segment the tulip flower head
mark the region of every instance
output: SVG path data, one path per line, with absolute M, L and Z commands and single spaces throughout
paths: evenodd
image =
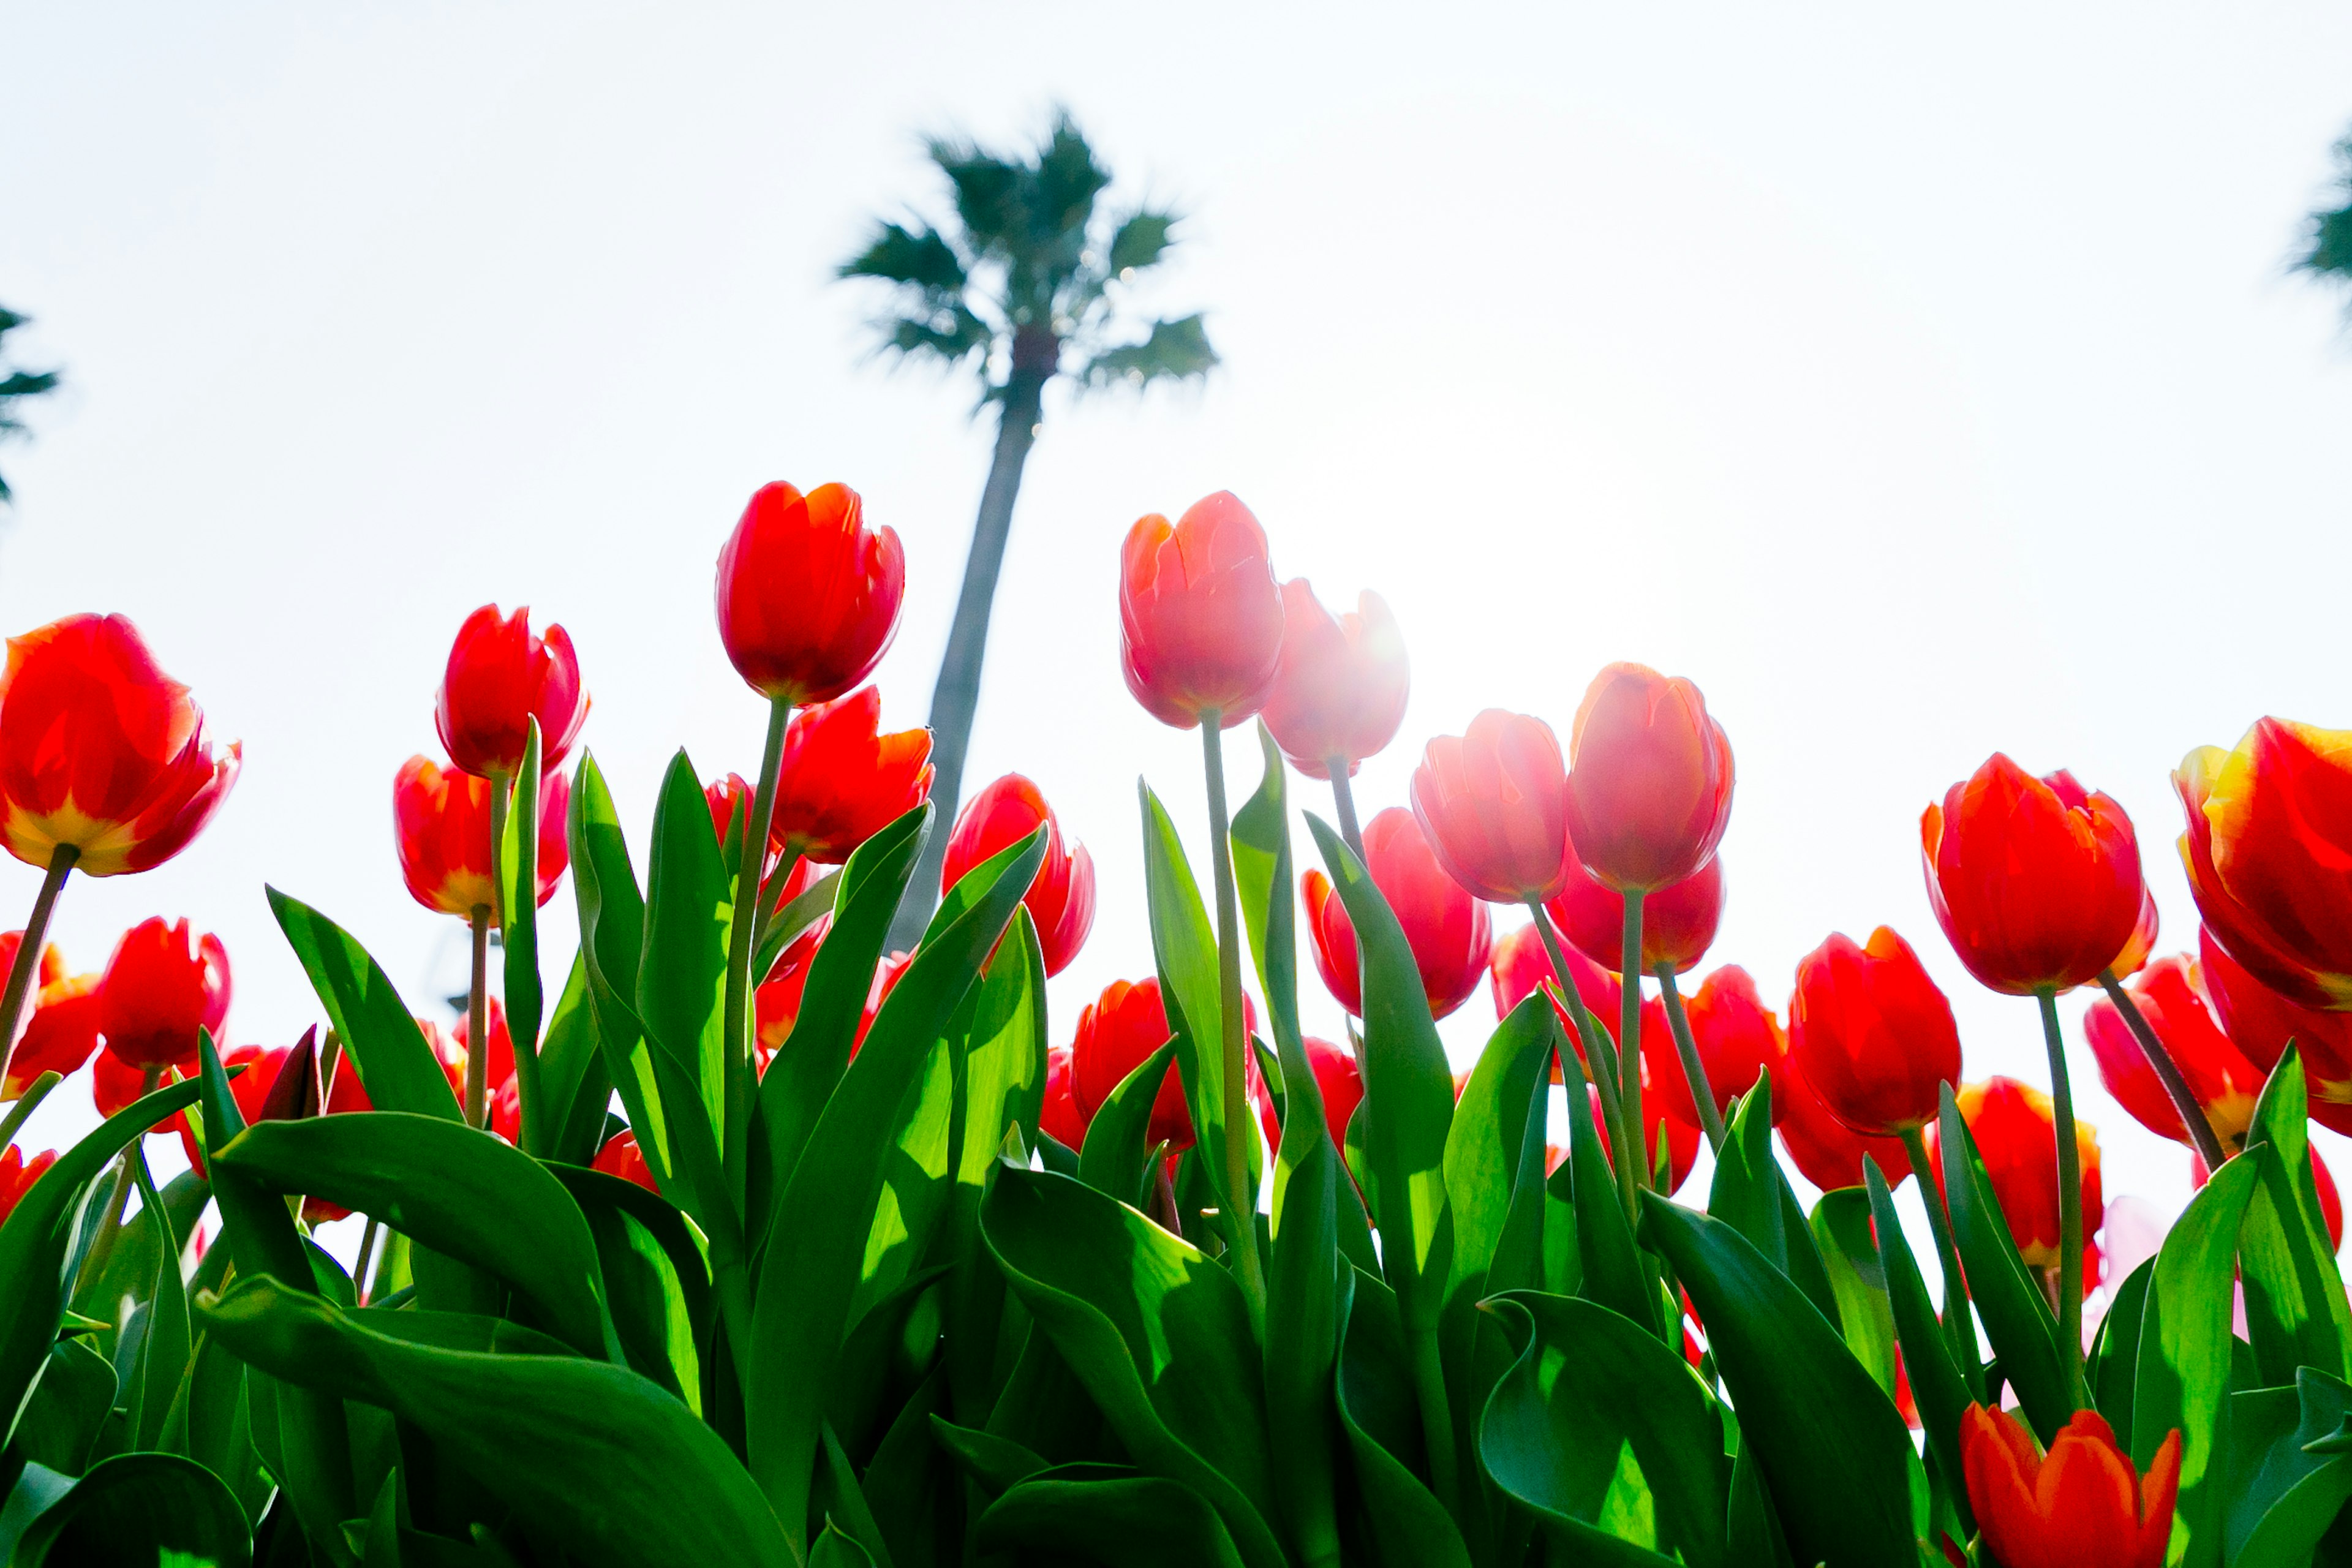
M 1897 1138 L 1858 1135 L 1834 1116 L 1801 1074 L 1784 1060 L 1772 1070 L 1771 1089 L 1775 1128 L 1791 1162 L 1806 1180 L 1823 1192 L 1865 1185 L 1864 1158 L 1874 1161 L 1890 1189 L 1898 1186 L 1913 1172 L 1905 1142 Z
M 1585 1047 L 1536 926 L 1523 926 L 1496 943 L 1490 964 L 1490 981 L 1499 1021 L 1540 985 L 1576 1056 L 1581 1060 Z M 1571 945 L 1561 953 L 1578 998 L 1591 1018 L 1615 1041 L 1622 1032 L 1622 985 L 1620 980 Z M 1642 1007 L 1641 1034 L 1645 1049 L 1659 1042 L 1668 1052 L 1674 1048 L 1662 1001 L 1648 997 Z M 1552 1082 L 1561 1081 L 1559 1062 L 1553 1062 Z
M 45 1151 L 26 1160 L 18 1146 L 12 1144 L 0 1152 L 0 1224 L 4 1224 L 24 1196 L 58 1159 L 55 1150 Z
M 1404 643 L 1384 599 L 1369 590 L 1360 595 L 1358 610 L 1335 618 L 1322 606 L 1305 578 L 1283 584 L 1284 629 L 1276 681 L 1262 715 L 1290 764 L 1307 777 L 1328 779 L 1336 760 L 1351 777 L 1361 761 L 1381 752 L 1393 738 L 1402 721 L 1411 688 Z
M 2092 1410 L 2077 1410 L 2044 1455 L 2029 1429 L 2011 1414 L 1973 1404 L 1960 1416 L 1960 1447 L 1966 1489 L 1986 1548 L 2004 1568 L 2162 1568 L 2168 1555 L 2179 1481 L 2182 1434 L 2175 1428 L 2161 1442 L 2145 1476 L 2138 1471 L 2105 1419 Z
M 1044 826 L 1046 836 L 1045 858 L 1023 900 L 1036 925 L 1047 975 L 1058 974 L 1080 952 L 1094 921 L 1096 889 L 1093 859 L 1083 844 L 1064 837 L 1056 816 L 1034 784 L 1019 773 L 1008 773 L 983 787 L 962 805 L 945 851 L 941 882 L 942 894 L 978 865 Z
M 1997 1074 L 1982 1082 L 1961 1085 L 1954 1094 L 1958 1110 L 1974 1141 L 2021 1257 L 2032 1268 L 2055 1272 L 2061 1261 L 2061 1209 L 2053 1109 L 2051 1096 L 2020 1080 Z M 2100 1156 L 2095 1128 L 2077 1119 L 2075 1131 L 2080 1171 L 2082 1214 L 2095 1216 L 2105 1213 Z M 2095 1243 L 2084 1237 L 2084 1289 L 2097 1282 Z M 1927 1128 L 1927 1141 L 1940 1186 L 1943 1168 L 1936 1125 Z
M 635 1184 L 649 1191 L 658 1193 L 658 1187 L 633 1131 L 625 1129 L 605 1141 L 592 1163 L 592 1168 Z
M 1735 1100 L 1751 1090 L 1768 1068 L 1775 1071 L 1773 1114 L 1776 1124 L 1782 1116 L 1780 1079 L 1788 1076 L 1781 1065 L 1787 1047 L 1780 1019 L 1762 1002 L 1752 977 L 1738 965 L 1725 965 L 1709 973 L 1687 1000 L 1685 1016 L 1719 1112 L 1728 1116 Z M 1691 1090 L 1677 1058 L 1660 1078 L 1666 1110 L 1688 1125 L 1701 1125 Z
M 1444 1018 L 1475 993 L 1486 974 L 1493 947 L 1487 907 L 1462 888 L 1439 864 L 1412 813 L 1392 806 L 1376 815 L 1362 830 L 1368 873 L 1404 930 L 1433 1018 Z M 1355 930 L 1344 906 L 1322 871 L 1309 869 L 1301 881 L 1316 965 L 1330 993 L 1349 1013 L 1361 1016 L 1362 1004 Z
M 476 908 L 489 909 L 495 905 L 491 856 L 491 780 L 453 768 L 445 770 L 420 754 L 404 763 L 395 777 L 394 805 L 396 845 L 405 884 L 417 901 L 428 909 L 468 920 Z M 568 776 L 556 772 L 541 780 L 539 790 L 540 820 L 536 860 L 536 903 L 545 905 L 568 867 L 567 816 L 570 787 Z
M 196 933 L 185 919 L 171 922 L 155 916 L 129 930 L 119 941 L 104 972 L 100 987 L 100 1024 L 109 1054 L 126 1066 L 142 1068 L 189 1063 L 198 1055 L 200 1030 L 218 1036 L 231 1000 L 231 979 L 227 953 L 216 935 Z
M 2144 884 L 2140 911 L 2131 936 L 2111 967 L 2114 974 L 2119 979 L 2126 978 L 2141 971 L 2152 956 L 2160 931 L 2159 914 L 2151 891 Z
M 268 1047 L 249 1043 L 232 1047 L 220 1054 L 224 1069 L 232 1069 L 229 1084 L 230 1095 L 247 1126 L 265 1120 L 264 1107 L 285 1068 L 293 1058 L 295 1047 Z M 201 1177 L 208 1173 L 202 1146 L 185 1114 L 180 1112 L 164 1124 L 163 1129 L 176 1132 L 191 1168 Z M 323 1216 L 322 1222 L 341 1217 L 348 1211 L 337 1210 Z
M 1074 1152 L 1082 1148 L 1090 1120 L 1078 1110 L 1073 1092 L 1073 1050 L 1069 1046 L 1055 1046 L 1048 1049 L 1046 1080 L 1039 1119 L 1039 1131 Z
M 2178 1068 L 2225 1149 L 2237 1147 L 2249 1129 L 2264 1076 L 2231 1041 L 2206 1008 L 2193 960 L 2180 956 L 2159 960 L 2126 984 L 2126 990 Z M 2122 1015 L 2112 1002 L 2102 996 L 2093 1001 L 2084 1015 L 2084 1027 L 2106 1089 L 2131 1116 L 2158 1134 L 2187 1144 L 2191 1141 L 2179 1111 Z
M 2352 1136 L 2352 1014 L 2308 1009 L 2265 985 L 2231 955 L 2209 927 L 2201 931 L 2198 975 L 2213 1016 L 2245 1058 L 2264 1075 L 2274 1069 L 2290 1041 L 2295 1046 L 2305 1075 L 2311 1118 L 2334 1131 Z
M 824 484 L 804 496 L 791 485 L 778 481 L 755 491 L 719 556 L 716 589 L 718 625 L 729 658 L 747 683 L 764 696 L 799 705 L 833 701 L 866 681 L 896 635 L 904 587 L 904 555 L 892 529 L 866 530 L 859 495 L 843 484 Z
M 1640 972 L 1654 974 L 1661 964 L 1670 964 L 1676 973 L 1686 973 L 1699 963 L 1714 941 L 1721 917 L 1724 896 L 1722 860 L 1718 854 L 1694 875 L 1648 894 L 1643 900 Z M 1608 970 L 1622 973 L 1624 896 L 1592 876 L 1571 853 L 1568 858 L 1566 886 L 1545 905 L 1564 940 Z
M 1115 981 L 1081 1011 L 1072 1046 L 1071 1097 L 1079 1114 L 1088 1124 L 1119 1083 L 1172 1036 L 1158 978 L 1153 977 L 1136 983 Z M 1171 1062 L 1155 1100 L 1146 1136 L 1148 1143 L 1168 1142 L 1172 1154 L 1192 1147 L 1196 1139 L 1178 1064 Z M 1256 1031 L 1255 1006 L 1244 994 L 1246 1029 Z M 1253 1099 L 1263 1091 L 1253 1059 L 1248 1071 Z
M 772 826 L 772 842 L 781 849 L 822 864 L 842 864 L 868 837 L 927 800 L 933 776 L 930 731 L 919 729 L 885 734 L 879 731 L 879 689 L 870 686 L 838 700 L 803 708 L 793 713 L 784 743 Z
M 2094 980 L 2127 952 L 2146 902 L 2136 835 L 2123 809 L 2105 794 L 2087 792 L 2065 771 L 2037 780 L 2003 754 L 1996 753 L 1971 776 L 1926 809 L 1920 825 L 1929 900 L 1947 935 L 1969 973 L 1992 990 L 2019 995 L 2063 991 Z
M 1463 736 L 1438 736 L 1428 742 L 1409 786 L 1412 808 L 1440 864 L 1472 895 L 1496 902 L 1538 902 L 1556 896 L 1567 883 L 1567 769 L 1553 732 L 1540 719 L 1488 709 L 1475 716 Z
M 34 1010 L 9 1060 L 5 1086 L 0 1086 L 0 1099 L 16 1100 L 46 1070 L 68 1076 L 87 1063 L 99 1047 L 100 1034 L 100 972 L 65 978 L 39 988 Z
M 1344 1152 L 1347 1145 L 1347 1129 L 1364 1096 L 1360 1065 L 1350 1048 L 1309 1036 L 1301 1040 L 1323 1101 L 1327 1125 L 1335 1147 Z
M 1790 1060 L 1830 1112 L 1853 1131 L 1874 1137 L 1894 1137 L 1932 1122 L 1939 1110 L 1938 1084 L 1958 1080 L 1961 1050 L 1950 1004 L 1928 976 L 1909 944 L 1884 925 L 1863 946 L 1837 932 L 1799 963 L 1789 1019 Z
M 54 942 L 46 942 L 42 948 L 32 983 L 38 988 L 47 988 L 67 978 L 66 966 L 61 953 Z M 21 930 L 0 933 L 0 974 L 11 970 L 21 949 L 24 934 Z
M 502 618 L 496 605 L 485 605 L 467 616 L 455 639 L 436 702 L 436 727 L 444 747 L 460 771 L 485 777 L 510 778 L 521 769 L 530 721 L 536 719 L 541 733 L 542 773 L 553 771 L 572 747 L 587 715 L 589 703 L 572 642 L 562 626 L 549 625 L 542 637 L 531 634 L 527 606 Z
M 2188 819 L 2180 851 L 2203 922 L 2231 956 L 2263 983 L 2307 1009 L 2352 1011 L 2352 734 L 2265 717 L 2254 724 L 2231 752 L 2206 746 L 2189 753 L 2173 777 Z
M 1573 852 L 1590 874 L 1618 892 L 1654 891 L 1692 877 L 1711 859 L 1728 823 L 1735 772 L 1727 739 L 1693 683 L 1628 662 L 1604 668 L 1589 687 L 1570 731 L 1566 802 Z
M 1255 518 L 1237 498 L 1223 490 L 1194 503 L 1173 526 L 1160 514 L 1146 515 L 1130 527 L 1123 544 L 1119 601 L 1124 672 L 1129 690 L 1153 717 L 1178 729 L 1193 729 L 1212 710 L 1223 729 L 1244 722 L 1263 709 L 1275 688 L 1285 631 L 1284 600 L 1269 568 L 1266 539 Z
M 74 868 L 89 876 L 107 876 L 147 869 L 178 854 L 207 823 L 234 784 L 241 762 L 241 743 L 232 743 L 217 757 L 205 733 L 203 714 L 185 688 L 164 676 L 130 620 L 119 616 L 74 615 L 8 641 L 5 671 L 0 671 L 0 839 L 18 859 L 46 869 L 61 846 L 75 848 Z

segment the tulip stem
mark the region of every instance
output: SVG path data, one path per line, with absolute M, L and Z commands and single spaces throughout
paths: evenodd
M 1652 1179 L 1647 1154 L 1642 1078 L 1641 1011 L 1642 1001 L 1641 962 L 1644 891 L 1629 889 L 1623 893 L 1624 917 L 1621 952 L 1621 1023 L 1619 1060 L 1620 1100 L 1632 1139 L 1633 1157 L 1641 1184 L 1647 1186 Z
M 32 994 L 47 929 L 61 888 L 79 855 L 79 846 L 61 842 L 56 846 L 7 977 L 5 993 L 0 993 L 0 1084 L 5 1084 L 26 1004 Z
M 120 1234 L 132 1181 L 132 1160 L 143 1157 L 142 1151 L 144 1140 L 143 1135 L 132 1142 L 117 1160 L 115 1179 L 102 1225 L 94 1237 L 75 1284 L 75 1294 L 97 1277 Z M 156 1091 L 164 1068 L 160 1063 L 144 1066 L 140 1095 L 142 1099 Z
M 2052 990 L 2037 991 L 2050 1065 L 2061 1216 L 2059 1272 L 2058 1333 L 2070 1403 L 2076 1409 L 2088 1405 L 2082 1387 L 2083 1213 L 2079 1149 L 2062 1030 Z
M 750 1022 L 751 970 L 765 860 L 792 703 L 782 697 L 772 698 L 759 778 L 739 849 L 724 996 L 725 1039 L 722 1148 L 729 1182 L 738 1207 L 746 1201 L 749 1172 L 749 1131 L 757 1079 L 753 1071 Z M 738 1348 L 748 1356 L 748 1344 Z
M 475 905 L 470 916 L 471 949 L 471 977 L 467 1015 L 468 1035 L 465 1080 L 465 1120 L 469 1126 L 487 1128 L 488 1124 L 488 944 L 491 910 L 488 905 Z
M 1599 1093 L 1603 1121 L 1608 1125 L 1614 1150 L 1638 1146 L 1627 1143 L 1617 1087 L 1617 1054 L 1606 1030 L 1588 1012 L 1570 975 L 1556 931 L 1540 900 L 1529 900 L 1528 905 L 1552 966 L 1556 981 L 1570 1011 L 1585 1054 L 1594 1059 L 1584 1065 L 1585 1076 Z M 1638 1226 L 1638 1200 L 1634 1179 L 1624 1160 L 1611 1161 L 1629 1221 Z
M 2184 1128 L 2209 1172 L 2217 1170 L 2228 1157 L 2204 1110 L 2174 1060 L 2111 968 L 2100 973 L 2100 984 L 2134 1035 L 2145 1057 L 2162 1083 L 2181 1119 Z
M 1719 1154 L 1728 1137 L 1679 993 L 1673 963 L 1661 963 L 1654 971 L 1662 987 L 1662 995 L 1685 1079 L 1711 1149 Z
M 490 858 L 492 901 L 489 907 L 491 920 L 503 935 L 507 920 L 505 881 L 507 871 L 504 841 L 511 808 L 511 779 L 504 773 L 493 773 L 487 776 L 490 788 Z
M 1236 1273 L 1256 1340 L 1263 1345 L 1265 1330 L 1265 1286 L 1257 1252 L 1255 1207 L 1249 1187 L 1247 1140 L 1257 1132 L 1247 1108 L 1247 1044 L 1244 1031 L 1237 895 L 1229 847 L 1229 818 L 1222 753 L 1221 714 L 1212 708 L 1200 715 L 1211 823 L 1211 847 L 1217 910 L 1221 992 L 1223 1135 L 1225 1184 L 1223 1216 L 1233 1241 Z
M 1326 764 L 1334 796 L 1335 806 L 1343 839 L 1360 862 L 1366 862 L 1366 854 L 1353 799 L 1349 772 L 1351 764 L 1347 757 L 1334 754 Z
M 352 1278 L 360 1305 L 366 1306 L 370 1296 L 368 1270 L 378 1238 L 380 1223 L 376 1216 L 371 1215 L 367 1219 L 360 1247 L 355 1258 Z
M 46 1070 L 35 1078 L 16 1102 L 0 1120 L 0 1152 L 13 1143 L 19 1130 L 32 1113 L 63 1079 L 56 1070 Z
M 1982 1401 L 1982 1370 L 1968 1313 L 1966 1289 L 1946 1200 L 1927 1152 L 1921 1128 L 1906 1129 L 1901 1136 L 1919 1187 L 1943 1276 L 1945 1305 L 1944 1325 L 1971 1394 Z

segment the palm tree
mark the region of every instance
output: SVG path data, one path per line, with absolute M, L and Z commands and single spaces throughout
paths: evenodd
M 57 372 L 8 371 L 4 363 L 0 363 L 0 441 L 25 436 L 27 428 L 14 412 L 19 401 L 50 393 L 60 382 Z M 0 305 L 0 339 L 28 321 L 28 318 Z M 13 503 L 13 493 L 4 476 L 0 478 L 0 507 Z M 4 359 L 6 353 L 4 340 L 0 342 L 0 359 Z
M 934 903 L 978 699 L 992 604 L 1025 460 L 1040 428 L 1045 388 L 1059 377 L 1076 394 L 1202 377 L 1218 363 L 1201 314 L 1134 322 L 1120 307 L 1131 285 L 1167 258 L 1179 215 L 1147 204 L 1112 210 L 1101 198 L 1113 178 L 1066 111 L 1058 111 L 1046 139 L 1031 153 L 1008 156 L 961 139 L 930 138 L 926 150 L 948 184 L 953 212 L 946 221 L 879 222 L 866 247 L 838 268 L 839 278 L 887 283 L 890 305 L 874 322 L 885 354 L 971 369 L 982 380 L 979 410 L 997 409 L 997 438 L 930 711 L 935 773 L 932 797 L 941 813 L 892 932 L 893 946 L 912 948 Z
M 2339 283 L 2352 278 L 2352 134 L 2339 141 L 2333 150 L 2336 171 L 2333 192 L 2334 206 L 2312 214 L 2307 223 L 2305 247 L 2293 264 L 2297 269 Z

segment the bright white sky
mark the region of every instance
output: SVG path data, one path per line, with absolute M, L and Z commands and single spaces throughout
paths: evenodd
M 861 297 L 827 280 L 875 216 L 939 202 L 918 133 L 1028 134 L 1068 101 L 1123 179 L 1192 214 L 1161 307 L 1206 310 L 1227 366 L 1202 392 L 1047 406 L 1002 587 L 971 778 L 1030 772 L 1098 858 L 1102 918 L 1053 997 L 1058 1039 L 1096 987 L 1149 971 L 1133 784 L 1144 773 L 1199 837 L 1198 742 L 1144 716 L 1117 672 L 1116 542 L 1133 517 L 1230 487 L 1262 517 L 1281 574 L 1309 574 L 1328 602 L 1381 590 L 1411 640 L 1416 689 L 1402 737 L 1360 780 L 1365 813 L 1398 802 L 1422 742 L 1496 704 L 1567 722 L 1591 672 L 1625 657 L 1696 679 L 1733 738 L 1740 775 L 1720 960 L 1747 963 L 1773 997 L 1825 933 L 1891 922 L 1914 940 L 1958 1006 L 1970 1070 L 2046 1079 L 2033 1006 L 1975 988 L 1934 929 L 1918 873 L 1917 813 L 1996 747 L 2115 793 L 2138 820 L 2172 951 L 2193 940 L 2168 770 L 2266 712 L 2345 724 L 2342 584 L 2352 573 L 2342 454 L 2352 381 L 2335 300 L 2284 269 L 2352 109 L 2352 16 L 2338 7 L 1997 6 L 1953 16 L 1880 6 L 1194 8 L 1129 18 L 1090 5 L 933 6 L 887 26 L 855 9 L 539 5 L 60 7 L 5 5 L 0 300 L 38 317 L 21 354 L 71 379 L 0 463 L 21 497 L 0 548 L 0 626 L 17 632 L 74 609 L 126 611 L 247 756 L 244 782 L 204 840 L 161 871 L 69 888 L 56 930 L 75 969 L 98 968 L 124 924 L 163 911 L 218 930 L 236 960 L 231 1037 L 284 1041 L 319 1013 L 261 899 L 265 879 L 319 904 L 361 934 L 419 1005 L 462 982 L 457 925 L 412 903 L 394 861 L 387 795 L 401 760 L 434 745 L 430 702 L 450 634 L 476 604 L 525 602 L 572 629 L 596 705 L 585 733 L 641 841 L 660 767 L 682 742 L 704 774 L 754 766 L 763 713 L 726 665 L 710 618 L 714 552 L 759 482 L 847 480 L 910 557 L 905 629 L 880 673 L 890 721 L 921 722 L 988 455 L 969 385 L 867 363 Z M 2077 1085 L 2106 1152 L 2107 1192 L 2184 1202 L 2187 1154 L 2137 1128 L 2106 1099 L 2077 1039 Z M 0 863 L 0 911 L 19 921 L 37 877 Z M 1492 1022 L 1480 999 L 1445 1028 L 1465 1060 Z M 68 1137 L 88 1107 L 56 1104 L 33 1135 Z M 1309 1027 L 1339 1027 L 1309 973 Z

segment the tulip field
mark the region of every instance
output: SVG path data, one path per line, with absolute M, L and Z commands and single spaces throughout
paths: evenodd
M 1198 731 L 1202 773 L 1140 784 L 1151 969 L 1059 1019 L 1045 996 L 1096 920 L 1094 861 L 1020 773 L 936 805 L 928 731 L 882 732 L 872 673 L 898 627 L 905 557 L 846 486 L 758 489 L 716 555 L 717 636 L 769 719 L 756 779 L 669 767 L 637 862 L 593 754 L 582 658 L 562 628 L 485 605 L 458 628 L 435 714 L 444 756 L 412 758 L 393 781 L 399 870 L 418 903 L 465 927 L 473 962 L 463 1019 L 443 1029 L 331 914 L 272 886 L 269 907 L 315 993 L 316 1027 L 292 1042 L 223 1047 L 232 959 L 215 936 L 159 917 L 125 931 L 101 973 L 68 974 L 46 931 L 79 877 L 134 875 L 178 854 L 233 797 L 241 762 L 127 619 L 78 615 L 11 638 L 0 691 L 0 837 L 46 879 L 1 952 L 0 1531 L 17 1565 L 950 1568 L 953 1565 L 1834 1568 L 2287 1568 L 2352 1561 L 2352 1313 L 2337 1261 L 2343 1208 L 2307 1126 L 2352 1131 L 2352 735 L 2269 718 L 2178 770 L 2181 819 L 2147 841 L 2109 795 L 1996 755 L 1922 810 L 1919 862 L 1940 931 L 1827 935 L 1780 1000 L 1732 963 L 1700 972 L 1720 919 L 1737 748 L 1692 681 L 1617 663 L 1552 715 L 1490 710 L 1424 744 L 1408 802 L 1359 819 L 1349 775 L 1398 738 L 1411 680 L 1404 635 L 1377 595 L 1340 616 L 1275 573 L 1259 521 L 1230 493 L 1133 524 L 1119 558 L 1126 723 Z M 2108 1267 L 2098 1143 L 2074 1102 L 2091 1071 L 2136 1121 L 2195 1152 L 2200 1187 L 2152 1258 Z M 1915 943 L 1937 941 L 2043 1031 L 2046 1071 L 1977 1079 Z M 2189 951 L 2162 955 L 2142 863 L 2176 827 L 2202 925 Z M 104 1122 L 69 1149 L 30 1150 L 16 1136 L 48 1095 L 90 1096 Z M 1435 1025 L 1486 994 L 1501 1022 L 1459 1074 Z M 1302 1034 L 1300 988 L 1320 984 L 1349 1016 L 1344 1039 Z M 576 900 L 578 951 L 541 943 L 540 909 Z M 365 1227 L 349 1267 L 311 1232 L 352 1215 Z M 887 940 L 908 900 L 936 910 L 910 952 Z M 947 835 L 938 886 L 908 886 L 931 834 Z M 1893 1194 L 1910 1181 L 1929 1226 L 1906 1236 Z M 159 1183 L 148 1138 L 183 1150 L 189 1169 Z M 2095 994 L 2074 1038 L 2055 998 Z M 1227 748 L 1257 785 L 1227 799 Z M 1177 831 L 1203 790 L 1207 838 Z

